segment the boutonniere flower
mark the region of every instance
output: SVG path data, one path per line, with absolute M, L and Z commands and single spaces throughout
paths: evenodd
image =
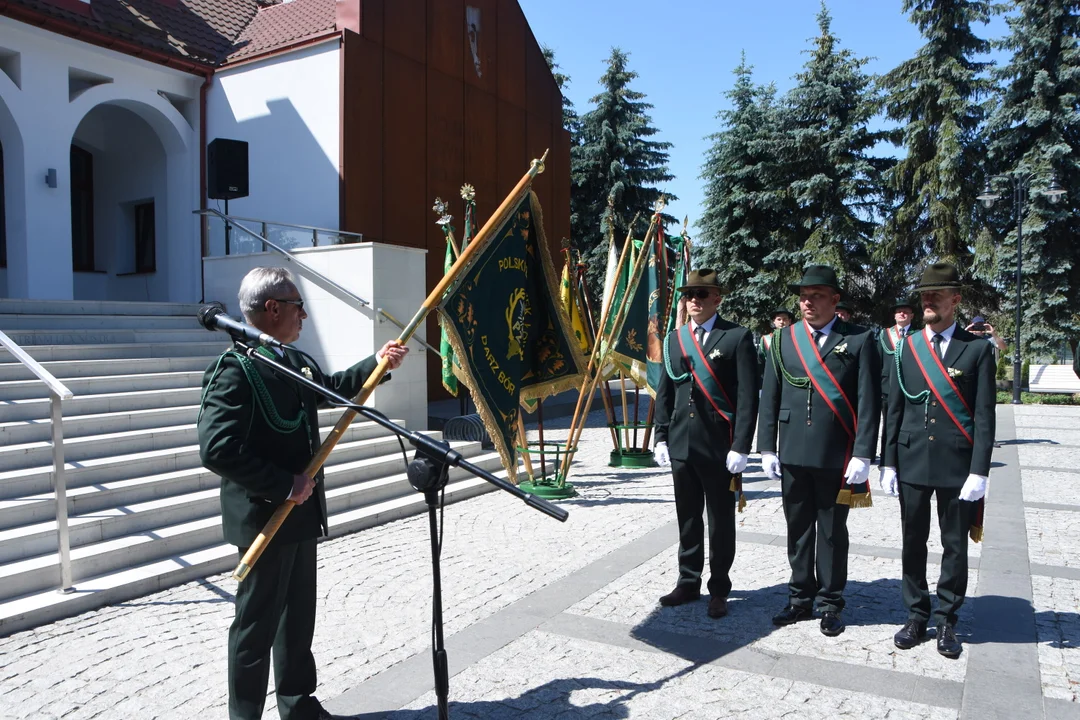
M 301 368 L 301 372 L 308 380 L 312 380 L 313 378 L 312 372 L 310 367 L 306 366 Z
M 719 358 L 723 358 L 724 356 L 719 349 L 714 349 L 708 356 L 710 360 L 714 360 Z
M 844 355 L 848 354 L 848 346 L 846 342 L 843 342 L 835 347 L 833 353 L 840 355 Z
M 952 367 L 946 369 L 950 378 L 955 378 L 959 377 L 963 375 L 963 371 Z

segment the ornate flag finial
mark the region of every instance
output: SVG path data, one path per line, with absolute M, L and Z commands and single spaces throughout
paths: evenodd
M 461 196 L 466 202 L 470 202 L 474 200 L 475 196 L 475 189 L 470 183 L 466 183 L 462 185 L 460 192 Z

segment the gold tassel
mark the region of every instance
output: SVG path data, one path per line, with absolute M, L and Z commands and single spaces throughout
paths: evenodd
M 847 488 L 844 488 L 839 491 L 837 498 L 836 503 L 841 505 L 852 506 L 852 494 L 851 490 Z
M 729 487 L 729 491 L 735 493 L 738 497 L 738 502 L 737 509 L 739 513 L 743 512 L 746 506 L 746 501 L 745 494 L 742 487 L 742 473 L 732 475 Z
M 983 539 L 984 533 L 983 527 L 975 525 L 971 525 L 969 531 L 969 536 L 972 541 L 976 543 L 980 543 Z
M 740 492 L 739 496 L 738 507 L 738 512 L 741 513 L 743 512 L 746 506 L 746 498 L 744 492 Z
M 854 509 L 857 508 L 868 508 L 873 507 L 872 498 L 869 492 L 859 492 L 851 494 L 850 507 Z
M 740 490 L 737 486 L 735 476 L 733 476 L 729 485 L 729 492 L 737 492 Z

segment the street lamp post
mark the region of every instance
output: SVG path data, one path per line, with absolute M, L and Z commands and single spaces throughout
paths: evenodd
M 1010 175 L 996 175 L 988 177 L 983 192 L 976 196 L 988 210 L 1002 196 L 992 189 L 992 182 L 996 180 L 1006 180 L 1012 187 L 1017 239 L 1016 244 L 1016 268 L 1015 273 L 1016 295 L 1014 352 L 1013 365 L 1013 395 L 1012 404 L 1021 405 L 1022 366 L 1021 339 L 1022 307 L 1022 229 L 1026 203 L 1034 173 L 1020 171 Z M 1041 192 L 1052 203 L 1056 203 L 1066 193 L 1052 177 L 1049 187 Z

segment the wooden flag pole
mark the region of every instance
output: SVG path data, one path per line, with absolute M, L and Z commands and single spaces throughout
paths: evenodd
M 564 458 L 561 475 L 564 482 L 568 475 L 571 462 L 592 402 L 592 397 L 600 377 L 603 361 L 606 357 L 606 351 L 601 356 L 597 373 L 590 379 L 588 371 L 583 383 L 582 392 L 577 400 L 579 408 L 583 398 L 585 404 L 580 423 L 572 422 L 567 444 L 567 452 Z M 647 259 L 659 220 L 659 214 L 664 204 L 662 197 L 658 202 L 643 244 L 642 251 L 638 254 L 631 273 L 631 281 L 628 286 L 639 280 L 644 264 Z M 613 329 L 621 327 L 629 308 L 629 303 L 623 303 L 616 314 Z M 595 348 L 600 349 L 602 344 L 599 338 Z M 576 407 L 574 419 L 579 419 Z M 614 296 L 614 283 L 610 295 Z M 594 359 L 590 358 L 590 369 Z M 612 333 L 612 337 L 617 337 L 617 333 Z M 620 258 L 620 270 L 622 263 L 622 258 Z M 602 321 L 601 328 L 606 325 Z M 594 351 L 593 358 L 598 354 Z
M 412 319 L 403 329 L 397 341 L 404 346 L 428 315 L 442 300 L 445 293 L 457 277 L 468 265 L 472 257 L 478 254 L 487 244 L 493 232 L 516 206 L 536 175 L 544 171 L 544 164 L 548 153 L 546 149 L 541 159 L 532 161 L 529 169 L 467 247 L 463 249 L 454 264 L 430 293 Z M 233 573 L 233 577 L 240 582 L 244 579 L 296 504 L 293 500 L 286 500 L 275 512 L 245 554 Z M 354 410 L 347 408 L 302 473 L 310 478 L 314 478 L 357 414 Z M 353 400 L 357 404 L 364 404 L 374 389 L 381 381 L 389 367 L 389 359 L 383 357 Z

